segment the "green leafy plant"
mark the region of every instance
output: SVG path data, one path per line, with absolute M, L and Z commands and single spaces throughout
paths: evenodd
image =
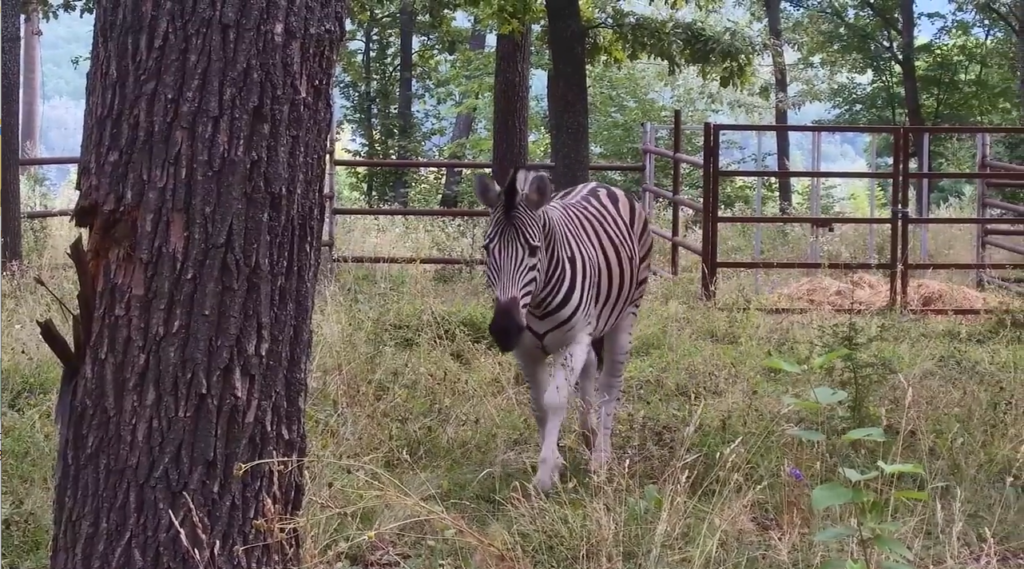
M 847 540 L 853 542 L 857 558 L 833 559 L 823 564 L 824 568 L 869 569 L 874 567 L 893 569 L 913 567 L 914 555 L 895 535 L 902 527 L 899 521 L 892 519 L 893 504 L 898 501 L 928 501 L 928 492 L 916 490 L 895 490 L 895 480 L 899 475 L 924 474 L 923 466 L 911 463 L 888 463 L 878 459 L 872 468 L 864 469 L 853 465 L 854 445 L 872 442 L 883 443 L 889 439 L 883 428 L 877 425 L 851 429 L 837 436 L 829 436 L 827 430 L 797 427 L 787 430 L 786 434 L 811 444 L 824 446 L 832 444 L 848 450 L 836 464 L 840 479 L 822 482 L 810 491 L 811 508 L 818 513 L 837 508 L 849 522 L 836 525 L 825 525 L 813 536 L 815 541 L 825 543 Z M 844 414 L 849 395 L 846 391 L 826 386 L 812 387 L 803 397 L 786 396 L 782 399 L 788 411 L 799 410 L 825 418 L 832 414 Z M 838 360 L 851 354 L 851 350 L 840 348 L 815 357 L 806 366 L 774 356 L 763 364 L 770 368 L 794 375 L 816 375 Z M 803 473 L 794 468 L 790 474 L 803 481 Z

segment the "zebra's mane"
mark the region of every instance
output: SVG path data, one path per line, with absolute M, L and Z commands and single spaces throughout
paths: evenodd
M 519 205 L 521 195 L 529 190 L 529 186 L 534 176 L 539 174 L 535 171 L 524 168 L 515 167 L 508 179 L 502 192 L 503 196 L 503 210 L 506 220 L 511 221 L 513 213 Z

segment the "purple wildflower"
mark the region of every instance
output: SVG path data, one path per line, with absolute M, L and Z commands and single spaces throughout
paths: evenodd
M 805 480 L 804 476 L 800 470 L 794 466 L 791 466 L 788 471 L 788 472 L 796 481 L 800 482 L 804 482 Z

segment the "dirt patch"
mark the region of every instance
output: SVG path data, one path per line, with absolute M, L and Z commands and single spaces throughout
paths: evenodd
M 805 278 L 772 294 L 770 298 L 771 305 L 807 308 L 840 309 L 881 309 L 887 306 L 889 299 L 889 279 L 861 273 L 857 273 L 844 280 L 820 276 Z M 971 288 L 927 279 L 912 279 L 909 284 L 908 297 L 908 306 L 912 308 L 993 308 L 998 306 L 997 297 L 981 293 Z

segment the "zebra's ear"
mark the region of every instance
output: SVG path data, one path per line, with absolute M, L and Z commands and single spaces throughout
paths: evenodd
M 528 184 L 524 201 L 527 206 L 533 211 L 538 211 L 544 207 L 550 202 L 554 192 L 552 183 L 549 176 L 544 172 L 538 172 L 533 175 Z
M 474 189 L 476 197 L 481 204 L 489 209 L 493 209 L 499 202 L 499 197 L 500 189 L 491 177 L 483 173 L 475 175 L 474 182 Z

